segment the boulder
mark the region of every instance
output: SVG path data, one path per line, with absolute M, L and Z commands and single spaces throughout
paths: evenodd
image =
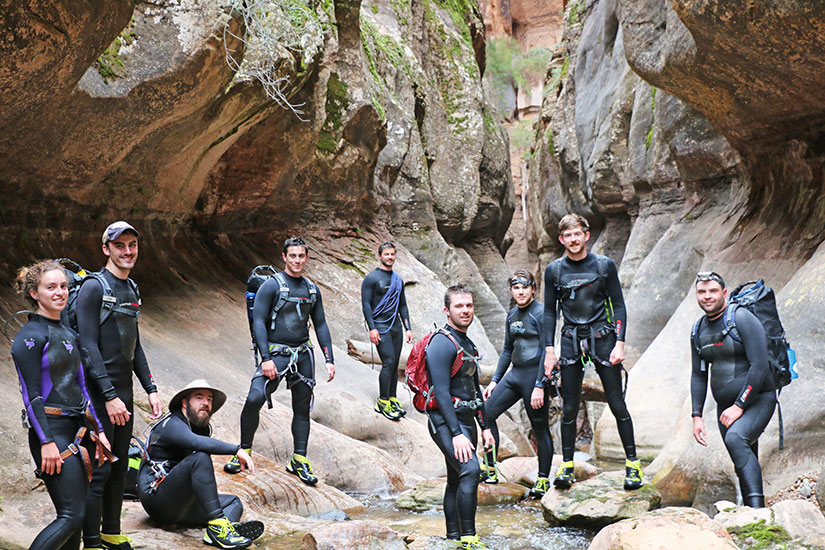
M 774 504 L 771 508 L 775 525 L 781 526 L 791 537 L 813 542 L 825 540 L 825 518 L 817 506 L 806 500 L 785 500 Z
M 521 484 L 530 487 L 534 486 L 538 472 L 538 457 L 513 457 L 505 460 L 499 464 L 499 472 L 508 481 Z M 574 461 L 575 478 L 580 481 L 586 480 L 595 476 L 602 471 L 597 466 L 581 461 Z M 554 455 L 550 475 L 552 480 L 562 461 L 561 455 Z
M 825 512 L 825 467 L 819 470 L 817 477 L 817 486 L 815 490 L 815 497 L 821 511 Z
M 443 503 L 443 499 L 446 482 L 446 478 L 438 478 L 425 481 L 414 488 L 400 494 L 396 500 L 396 505 L 400 508 L 419 512 L 441 507 Z M 523 486 L 515 483 L 501 482 L 497 484 L 480 483 L 478 489 L 478 505 L 492 505 L 512 503 L 521 500 L 527 493 L 527 489 Z
M 659 507 L 661 496 L 652 484 L 646 483 L 637 491 L 624 491 L 623 486 L 623 472 L 606 472 L 587 480 L 576 483 L 567 491 L 550 490 L 541 500 L 545 520 L 552 526 L 567 525 L 585 527 L 602 527 L 621 520 L 638 516 Z
M 373 550 L 403 550 L 407 548 L 405 536 L 374 521 L 368 520 L 354 520 L 356 521 L 337 522 L 324 524 L 314 528 L 304 536 L 300 550 L 346 550 L 358 548 Z
M 332 511 L 355 512 L 363 510 L 364 506 L 358 501 L 322 480 L 314 487 L 306 486 L 295 476 L 286 472 L 282 464 L 256 454 L 254 457 L 256 469 L 255 476 L 244 473 L 230 475 L 223 472 L 223 461 L 212 460 L 218 482 L 219 493 L 238 495 L 244 503 L 273 511 L 303 516 L 316 515 Z
M 761 521 L 767 524 L 773 524 L 774 514 L 770 508 L 760 508 L 756 509 L 748 507 L 738 507 L 734 504 L 732 509 L 726 509 L 715 515 L 713 519 L 721 523 L 724 528 L 730 530 L 733 528 L 742 527 L 751 524 L 757 523 Z
M 672 507 L 648 512 L 634 518 L 624 520 L 604 528 L 595 536 L 588 550 L 651 550 L 655 549 L 678 550 L 734 550 L 738 548 L 722 525 L 696 509 Z

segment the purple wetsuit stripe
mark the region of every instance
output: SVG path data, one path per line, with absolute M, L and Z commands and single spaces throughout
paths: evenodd
M 21 372 L 18 366 L 18 371 L 21 387 L 22 396 L 27 413 L 29 422 L 37 435 L 42 444 L 45 442 L 46 438 L 42 428 L 36 418 L 33 408 L 29 399 L 29 393 Z
M 50 370 L 50 366 L 48 357 L 49 341 L 43 347 L 41 363 L 41 388 L 40 395 L 44 402 L 47 401 L 53 387 Z

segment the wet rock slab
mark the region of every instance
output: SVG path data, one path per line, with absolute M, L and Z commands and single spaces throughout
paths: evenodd
M 606 472 L 587 480 L 575 483 L 569 490 L 562 490 L 551 489 L 542 499 L 541 503 L 545 520 L 552 526 L 602 527 L 625 519 L 637 517 L 660 506 L 661 496 L 652 484 L 646 483 L 637 491 L 624 491 L 623 486 L 623 472 Z
M 446 481 L 443 477 L 428 480 L 411 489 L 400 494 L 396 500 L 396 505 L 401 509 L 421 512 L 442 506 Z M 516 483 L 503 482 L 496 484 L 479 483 L 478 494 L 478 505 L 492 505 L 512 503 L 523 499 L 529 489 Z
M 702 512 L 691 508 L 670 507 L 645 513 L 637 517 L 620 521 L 601 530 L 593 540 L 588 550 L 641 550 L 646 549 L 689 550 L 737 550 L 736 545 L 721 523 L 712 519 Z
M 356 520 L 344 522 L 329 523 L 314 528 L 304 536 L 302 543 L 301 550 L 347 550 L 357 548 L 373 550 L 406 550 L 408 540 L 406 536 L 399 533 L 374 521 L 368 520 Z

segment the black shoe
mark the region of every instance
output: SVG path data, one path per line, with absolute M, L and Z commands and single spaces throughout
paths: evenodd
M 293 454 L 292 457 L 286 467 L 287 471 L 297 476 L 304 483 L 313 487 L 318 482 L 318 478 L 313 474 L 310 462 L 307 458 L 301 455 Z
M 641 468 L 641 464 L 639 460 L 632 461 L 628 459 L 626 462 L 626 475 L 624 481 L 624 490 L 635 490 L 640 488 L 643 484 L 643 473 Z
M 101 534 L 101 545 L 104 550 L 134 550 L 131 544 L 132 540 L 121 533 L 116 535 L 105 534 Z
M 260 537 L 264 532 L 264 526 L 263 522 L 255 520 L 231 523 L 238 534 L 243 537 L 253 541 Z
M 402 406 L 400 402 L 397 397 L 390 397 L 389 400 L 399 417 L 406 416 L 407 412 Z
M 554 487 L 561 489 L 569 489 L 575 481 L 574 474 L 574 461 L 569 461 L 567 462 L 562 462 L 560 467 L 554 480 Z
M 224 472 L 231 474 L 237 474 L 241 472 L 242 468 L 237 455 L 233 455 L 231 459 L 224 465 Z M 251 454 L 251 449 L 243 449 L 248 453 L 246 454 Z
M 400 420 L 400 415 L 397 411 L 389 399 L 379 398 L 376 403 L 374 409 L 377 412 L 381 414 L 386 418 L 390 420 L 396 421 Z
M 224 517 L 218 519 L 209 521 L 206 528 L 203 539 L 204 543 L 224 549 L 246 548 L 252 544 L 251 540 L 238 534 L 233 524 Z
M 532 498 L 541 499 L 546 493 L 549 488 L 549 479 L 545 477 L 538 477 L 533 487 L 527 495 Z

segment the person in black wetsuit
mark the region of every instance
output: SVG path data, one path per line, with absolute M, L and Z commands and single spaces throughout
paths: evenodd
M 733 314 L 738 340 L 726 329 L 725 316 L 727 306 L 727 292 L 723 278 L 715 272 L 698 273 L 696 285 L 697 300 L 705 315 L 698 320 L 691 343 L 692 355 L 691 394 L 694 438 L 700 445 L 707 446 L 705 425 L 702 417 L 707 391 L 709 366 L 711 390 L 717 405 L 718 426 L 727 450 L 733 461 L 745 505 L 756 508 L 765 507 L 761 469 L 758 459 L 758 438 L 772 417 L 777 401 L 774 382 L 771 377 L 767 353 L 767 341 L 763 325 L 751 312 L 743 308 L 736 308 Z
M 313 485 L 319 480 L 313 473 L 307 454 L 310 425 L 310 413 L 315 382 L 313 347 L 310 340 L 308 322 L 312 320 L 317 338 L 326 362 L 327 382 L 331 382 L 335 374 L 331 339 L 324 312 L 320 291 L 315 284 L 302 275 L 308 258 L 308 245 L 300 238 L 290 238 L 285 241 L 283 248 L 284 271 L 263 283 L 256 294 L 253 312 L 253 331 L 261 362 L 256 369 L 240 419 L 241 448 L 250 453 L 259 421 L 260 409 L 277 387 L 281 379 L 285 377 L 287 386 L 292 392 L 292 429 L 294 452 L 286 467 L 287 471 L 296 475 L 306 484 Z M 241 471 L 236 456 L 223 467 L 229 474 Z
M 374 409 L 390 420 L 397 420 L 406 413 L 397 397 L 398 366 L 404 337 L 402 333 L 406 329 L 406 340 L 408 344 L 413 340 L 403 281 L 399 275 L 393 271 L 396 255 L 395 245 L 389 241 L 385 241 L 378 247 L 379 266 L 367 275 L 361 285 L 361 299 L 365 321 L 369 329 L 370 342 L 375 345 L 382 363 L 379 379 L 379 396 Z
M 123 220 L 108 225 L 102 236 L 102 251 L 108 259 L 105 267 L 95 276 L 85 278 L 79 290 L 76 305 L 77 323 L 81 346 L 88 355 L 87 373 L 90 380 L 90 394 L 105 431 L 112 444 L 112 451 L 119 460 L 96 470 L 88 493 L 83 531 L 84 549 L 132 550 L 131 541 L 121 533 L 120 523 L 126 470 L 128 465 L 128 452 L 133 426 L 133 398 L 132 375 L 136 374 L 148 397 L 153 412 L 149 417 L 156 420 L 161 414 L 161 403 L 139 338 L 138 321 L 140 302 L 136 284 L 128 277 L 138 258 L 138 231 Z M 102 304 L 113 299 L 114 307 L 101 325 Z M 113 296 L 105 296 L 102 278 L 112 291 Z
M 204 542 L 220 548 L 246 548 L 263 533 L 263 525 L 259 520 L 239 523 L 244 507 L 237 496 L 218 494 L 211 455 L 236 455 L 242 467 L 254 475 L 254 466 L 250 456 L 235 445 L 211 438 L 210 418 L 226 402 L 226 395 L 201 378 L 190 383 L 170 400 L 168 416 L 152 428 L 147 444 L 148 459 L 142 464 L 138 477 L 138 491 L 142 506 L 152 518 L 164 524 L 206 525 Z
M 561 431 L 563 461 L 554 481 L 556 487 L 568 489 L 573 482 L 576 420 L 580 404 L 583 377 L 586 366 L 593 364 L 601 380 L 608 405 L 615 418 L 626 456 L 624 489 L 638 489 L 643 484 L 643 474 L 636 452 L 632 421 L 624 400 L 621 377 L 626 326 L 626 313 L 621 286 L 614 262 L 607 257 L 587 252 L 587 244 L 590 236 L 588 220 L 577 214 L 568 214 L 561 219 L 559 225 L 559 240 L 566 250 L 566 256 L 551 262 L 545 270 L 545 312 L 544 317 L 546 333 L 545 372 L 549 378 L 554 368 L 560 368 L 563 404 Z M 557 314 L 557 301 L 564 317 L 564 323 L 561 330 L 561 351 L 557 360 L 554 344 Z
M 430 435 L 444 455 L 447 468 L 447 483 L 443 501 L 447 538 L 457 542 L 457 547 L 465 550 L 488 549 L 476 536 L 475 519 L 480 469 L 475 450 L 477 439 L 476 420 L 482 429 L 482 439 L 485 449 L 496 443 L 492 433 L 485 423 L 485 409 L 479 382 L 479 354 L 474 344 L 465 334 L 474 318 L 473 292 L 463 284 L 449 287 L 444 298 L 447 323 L 429 342 L 425 354 L 431 389 L 435 397 L 436 408 L 428 411 Z M 460 349 L 463 353 L 462 365 L 454 377 L 450 378 L 451 368 Z
M 553 453 L 553 445 L 548 422 L 548 401 L 546 397 L 544 365 L 545 341 L 544 318 L 544 305 L 534 299 L 536 284 L 533 275 L 525 270 L 517 270 L 509 279 L 510 290 L 516 305 L 508 314 L 505 326 L 505 340 L 496 371 L 484 392 L 486 420 L 492 431 L 498 448 L 499 436 L 496 419 L 519 400 L 523 402 L 537 442 L 538 450 L 538 474 L 536 482 L 530 493 L 532 497 L 541 498 L 549 488 L 549 477 Z M 486 472 L 486 483 L 497 483 L 497 469 L 494 467 Z M 495 452 L 488 452 L 486 463 L 495 465 Z M 506 372 L 512 361 L 513 369 Z
M 88 482 L 93 463 L 110 459 L 111 455 L 98 447 L 103 446 L 108 452 L 109 442 L 101 427 L 87 391 L 76 332 L 60 323 L 60 316 L 68 297 L 66 272 L 58 262 L 48 260 L 20 270 L 17 281 L 18 290 L 34 305 L 36 310 L 15 337 L 11 352 L 19 378 L 25 410 L 24 417 L 29 426 L 29 447 L 37 468 L 36 475 L 43 480 L 58 516 L 37 535 L 30 548 L 34 550 L 75 550 L 79 548 Z

